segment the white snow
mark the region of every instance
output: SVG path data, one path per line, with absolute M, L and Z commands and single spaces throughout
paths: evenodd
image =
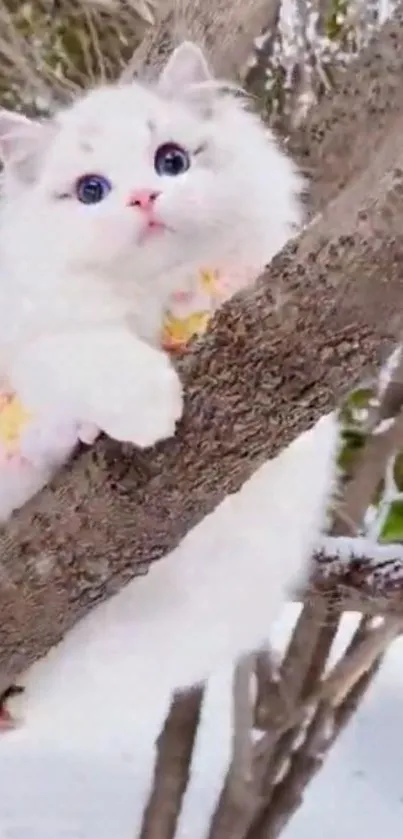
M 330 481 L 327 464 L 334 447 L 334 424 L 329 416 L 272 463 L 266 464 L 236 497 L 230 498 L 190 534 L 173 554 L 157 564 L 149 576 L 136 581 L 78 625 L 55 650 L 26 674 L 27 695 L 21 706 L 25 714 L 25 725 L 0 737 L 0 839 L 134 839 L 148 789 L 156 736 L 166 710 L 173 677 L 184 680 L 207 669 L 215 671 L 210 680 L 189 793 L 182 814 L 178 839 L 202 839 L 219 790 L 228 755 L 230 732 L 229 696 L 230 668 L 221 664 L 262 633 L 262 622 L 245 604 L 268 606 L 267 618 L 275 615 L 275 597 L 267 601 L 271 582 L 281 602 L 285 577 L 283 565 L 291 560 L 290 550 L 300 556 L 291 576 L 298 572 L 323 509 L 323 497 Z M 370 696 L 306 796 L 306 802 L 285 832 L 285 839 L 354 839 L 361 833 L 371 839 L 383 831 L 388 839 L 401 838 L 401 803 L 403 799 L 401 726 L 403 721 L 403 693 L 402 642 L 394 645 Z M 287 606 L 272 627 L 271 638 L 277 649 L 285 644 L 297 607 Z M 243 586 L 232 586 L 229 600 L 224 597 L 222 578 L 236 568 L 243 577 Z M 246 578 L 242 555 L 248 558 L 250 575 Z M 309 531 L 301 526 L 307 511 L 310 517 Z M 226 619 L 220 623 L 220 608 Z M 217 652 L 211 646 L 215 637 Z
M 105 715 L 105 726 L 117 735 L 102 751 L 92 749 L 85 730 L 80 731 L 81 742 L 66 729 L 51 743 L 30 737 L 28 728 L 17 737 L 5 735 L 0 745 L 0 839 L 134 839 L 150 775 L 153 752 L 152 743 L 162 717 L 150 698 L 149 713 L 136 718 L 129 694 L 119 708 L 126 707 L 126 714 L 115 713 L 108 699 L 98 696 Z M 285 839 L 353 839 L 360 835 L 370 839 L 383 835 L 389 839 L 401 839 L 403 807 L 402 755 L 403 687 L 403 640 L 395 642 L 388 654 L 386 661 L 360 712 L 334 749 L 323 769 L 309 788 L 304 803 L 284 834 Z M 212 810 L 220 786 L 229 746 L 229 672 L 224 672 L 211 680 L 189 793 L 182 815 L 178 839 L 203 839 L 207 816 Z M 277 644 L 285 640 L 295 614 L 295 607 L 287 607 L 273 634 Z M 112 680 L 120 675 L 120 662 L 111 662 Z M 354 619 L 353 615 L 344 624 L 342 635 L 348 635 Z M 86 723 L 88 732 L 95 725 L 90 717 Z
M 348 536 L 336 537 L 324 535 L 317 540 L 317 548 L 323 550 L 325 556 L 337 556 L 343 562 L 348 562 L 351 557 L 359 558 L 364 557 L 371 557 L 374 563 L 387 562 L 391 560 L 396 560 L 403 564 L 403 546 L 396 544 L 377 544 L 371 539 L 365 536 L 350 537 Z

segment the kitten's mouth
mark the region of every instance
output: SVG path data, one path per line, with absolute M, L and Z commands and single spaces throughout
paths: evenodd
M 169 230 L 170 228 L 162 222 L 156 219 L 150 218 L 146 223 L 141 231 L 139 235 L 139 244 L 162 233 Z

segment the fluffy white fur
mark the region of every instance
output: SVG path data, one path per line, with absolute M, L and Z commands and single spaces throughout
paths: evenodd
M 162 313 L 174 289 L 192 288 L 202 267 L 222 269 L 240 285 L 248 283 L 285 242 L 300 219 L 301 180 L 289 159 L 278 148 L 261 123 L 234 94 L 225 94 L 211 78 L 201 52 L 194 45 L 185 43 L 176 50 L 154 88 L 136 83 L 95 89 L 47 124 L 32 123 L 7 112 L 0 112 L 0 147 L 5 165 L 4 195 L 1 225 L 0 337 L 9 375 L 28 405 L 36 409 L 63 405 L 64 414 L 97 425 L 114 437 L 146 445 L 171 434 L 182 407 L 179 383 L 166 356 L 156 349 Z M 176 141 L 191 154 L 191 168 L 179 177 L 159 176 L 154 168 L 154 151 L 166 141 Z M 128 196 L 139 187 L 160 192 L 155 207 L 159 219 L 169 228 L 156 236 L 143 240 L 144 218 L 137 207 L 128 206 Z M 73 195 L 74 182 L 85 173 L 103 174 L 112 182 L 112 191 L 102 203 L 89 206 L 80 203 Z
M 194 46 L 185 44 L 175 52 L 156 87 L 146 88 L 137 83 L 96 90 L 57 117 L 55 122 L 41 127 L 22 123 L 9 149 L 5 128 L 12 118 L 4 114 L 0 125 L 6 161 L 5 204 L 2 216 L 2 256 L 0 330 L 9 373 L 27 403 L 39 410 L 61 407 L 70 417 L 93 423 L 116 437 L 144 444 L 172 432 L 181 408 L 180 387 L 166 357 L 157 347 L 162 314 L 174 290 L 192 289 L 202 267 L 219 269 L 241 286 L 252 280 L 300 223 L 300 176 L 259 121 L 234 94 L 226 94 L 211 80 L 202 55 Z M 265 639 L 269 622 L 297 575 L 305 569 L 311 545 L 323 515 L 324 495 L 334 449 L 334 430 L 324 429 L 319 477 L 312 492 L 306 493 L 309 457 L 295 469 L 287 488 L 279 489 L 268 498 L 263 483 L 258 504 L 254 495 L 247 527 L 238 529 L 249 492 L 228 500 L 220 510 L 218 529 L 207 521 L 200 526 L 206 535 L 203 545 L 180 549 L 180 556 L 165 558 L 149 574 L 102 608 L 105 631 L 94 636 L 95 614 L 74 631 L 56 656 L 53 678 L 59 692 L 70 677 L 70 659 L 63 654 L 76 635 L 80 639 L 83 673 L 96 684 L 113 656 L 118 655 L 128 626 L 132 626 L 127 672 L 132 677 L 133 708 L 141 691 L 146 702 L 162 685 L 166 690 L 201 679 L 224 662 Z M 177 177 L 159 176 L 152 165 L 156 147 L 173 140 L 191 152 L 191 169 Z M 108 176 L 114 187 L 106 199 L 96 206 L 83 206 L 70 193 L 76 178 L 89 171 Z M 161 235 L 143 240 L 144 220 L 137 207 L 128 206 L 128 195 L 139 187 L 159 192 L 155 211 L 167 227 Z M 258 486 L 262 478 L 254 477 L 249 494 Z M 46 695 L 52 697 L 51 686 L 44 680 Z M 63 725 L 54 708 L 53 723 Z M 75 713 L 83 714 L 80 696 Z
M 336 417 L 329 415 L 291 444 L 280 456 L 261 467 L 237 494 L 229 497 L 209 516 L 191 531 L 176 550 L 152 566 L 148 575 L 135 580 L 73 628 L 59 646 L 32 668 L 24 680 L 26 694 L 9 703 L 15 711 L 25 715 L 28 731 L 43 746 L 46 739 L 53 747 L 59 731 L 68 731 L 68 744 L 79 743 L 85 728 L 85 747 L 109 741 L 115 744 L 120 729 L 128 737 L 136 720 L 152 704 L 165 704 L 170 690 L 202 680 L 232 661 L 240 654 L 267 642 L 271 625 L 291 591 L 307 574 L 312 550 L 323 522 L 333 483 L 333 470 L 338 434 Z

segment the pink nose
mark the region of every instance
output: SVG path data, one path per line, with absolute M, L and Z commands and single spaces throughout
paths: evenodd
M 128 201 L 128 206 L 133 206 L 137 207 L 142 210 L 147 212 L 151 209 L 155 201 L 160 193 L 157 191 L 153 191 L 146 188 L 134 190 L 130 195 Z

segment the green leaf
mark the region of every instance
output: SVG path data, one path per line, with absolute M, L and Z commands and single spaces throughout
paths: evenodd
M 347 0 L 335 0 L 332 9 L 325 22 L 325 33 L 330 40 L 338 40 L 342 34 L 344 22 L 347 15 L 348 7 Z
M 341 471 L 348 473 L 355 461 L 357 455 L 364 445 L 366 439 L 364 433 L 350 429 L 343 429 L 340 435 L 341 445 L 337 459 L 337 465 Z
M 359 426 L 363 424 L 363 420 L 360 415 L 362 411 L 368 410 L 374 397 L 374 393 L 373 388 L 361 386 L 353 391 L 349 394 L 340 408 L 339 413 L 339 420 L 343 426 Z
M 374 395 L 373 389 L 368 387 L 361 387 L 353 391 L 348 398 L 349 403 L 355 408 L 362 409 L 368 407 L 370 402 Z
M 391 503 L 390 508 L 379 537 L 379 541 L 383 543 L 394 542 L 403 542 L 403 500 L 396 500 Z

